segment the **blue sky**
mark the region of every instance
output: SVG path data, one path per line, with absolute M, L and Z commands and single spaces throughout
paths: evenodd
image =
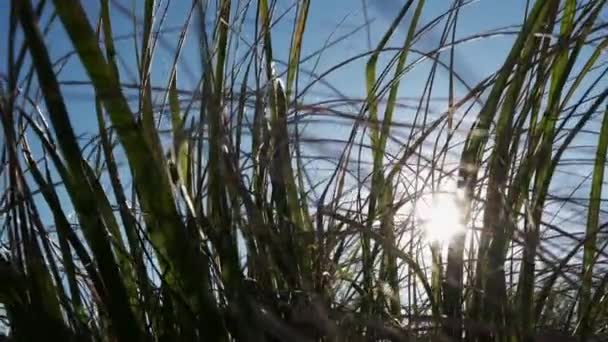
M 320 49 L 328 38 L 336 38 L 349 32 L 364 23 L 363 0 L 312 0 L 311 5 L 308 26 L 303 45 L 303 55 Z M 461 10 L 457 35 L 464 37 L 498 28 L 520 24 L 525 7 L 526 0 L 481 0 L 473 1 Z M 486 76 L 500 65 L 512 40 L 511 36 L 477 40 L 457 48 L 457 68 L 471 84 Z M 368 4 L 369 28 L 373 48 L 402 5 L 402 0 L 365 0 Z M 324 70 L 356 54 L 369 50 L 366 30 L 360 30 L 357 34 L 325 51 L 316 70 Z M 273 30 L 274 53 L 277 59 L 286 60 L 295 12 L 292 7 L 293 0 L 278 0 L 276 14 L 289 11 Z M 361 95 L 364 91 L 364 64 L 367 59 L 362 59 L 329 76 L 333 84 L 346 94 Z M 163 35 L 163 42 L 155 52 L 153 75 L 156 84 L 162 86 L 166 81 L 179 33 L 175 31 Z M 191 88 L 197 80 L 192 74 L 198 74 L 198 55 L 195 37 L 192 33 L 188 37 L 178 69 L 180 73 L 180 87 Z M 72 51 L 71 43 L 57 21 L 48 35 L 47 42 L 55 59 Z M 183 26 L 191 1 L 172 1 L 163 27 L 174 29 Z M 133 33 L 133 21 L 113 5 L 113 27 L 115 36 L 126 36 Z M 87 87 L 66 87 L 66 94 L 71 96 L 70 103 L 88 113 L 91 95 Z M 132 62 L 123 71 L 123 80 L 129 82 L 129 74 L 135 74 L 134 68 L 133 39 L 122 39 L 118 44 L 118 50 L 123 60 Z M 443 0 L 428 0 L 423 11 L 423 22 L 427 22 L 447 9 L 451 1 Z M 61 80 L 87 80 L 78 61 L 73 57 L 60 75 Z M 425 51 L 438 46 L 439 32 L 432 32 L 415 47 Z M 426 75 L 424 70 L 415 70 L 404 79 L 404 87 L 412 88 L 411 95 L 416 95 L 417 78 Z M 243 40 L 253 42 L 253 10 L 250 10 L 249 23 L 240 34 Z M 83 1 L 90 19 L 97 18 L 99 7 L 97 1 Z M 9 1 L 1 1 L 0 6 L 0 22 L 7 23 Z M 402 44 L 403 36 L 398 33 L 390 46 L 397 47 Z M 3 28 L 0 32 L 0 42 L 6 43 L 7 30 Z M 115 1 L 128 9 L 132 6 L 132 1 Z M 6 48 L 0 48 L 0 61 L 6 61 Z M 401 24 L 402 34 L 409 24 L 407 20 Z M 47 22 L 49 10 L 41 22 Z M 135 0 L 135 5 L 140 6 L 143 1 Z M 0 70 L 6 68 L 4 63 Z
M 363 0 L 312 0 L 302 55 L 307 55 L 322 48 L 326 43 L 351 32 L 365 22 Z M 343 41 L 324 50 L 323 54 L 303 64 L 303 68 L 321 73 L 340 62 L 374 48 L 403 4 L 403 0 L 365 0 L 368 8 L 367 14 L 370 25 Z M 480 0 L 471 2 L 461 10 L 457 34 L 461 38 L 499 28 L 520 24 L 525 10 L 525 0 Z M 470 42 L 456 48 L 456 69 L 469 84 L 473 85 L 497 69 L 503 61 L 514 36 L 508 35 Z M 163 27 L 169 31 L 162 34 L 154 56 L 152 71 L 152 81 L 155 86 L 166 87 L 181 27 L 185 24 L 192 2 L 172 0 Z M 134 20 L 125 13 L 135 5 L 135 13 L 141 13 L 142 0 L 130 1 L 112 1 L 112 19 L 114 35 L 121 38 L 116 43 L 122 70 L 121 75 L 123 83 L 137 83 L 133 36 Z M 62 86 L 75 131 L 82 134 L 95 134 L 97 128 L 92 103 L 93 95 L 90 86 L 80 84 Z M 193 17 L 178 66 L 178 86 L 185 90 L 194 90 L 200 75 L 199 50 L 196 34 L 197 20 Z M 361 98 L 365 93 L 365 64 L 368 58 L 361 58 L 324 77 L 345 96 Z M 274 58 L 283 61 L 287 59 L 295 11 L 292 0 L 278 0 L 274 17 L 283 16 L 273 29 Z M 416 67 L 403 78 L 400 96 L 415 97 L 420 95 L 431 63 L 423 63 Z M 57 19 L 48 34 L 46 40 L 53 59 L 58 59 L 72 52 L 73 48 Z M 59 75 L 60 82 L 88 81 L 77 58 L 72 55 Z M 254 39 L 255 6 L 251 6 L 244 26 L 238 36 L 242 43 L 239 51 L 244 52 Z M 420 23 L 426 23 L 447 10 L 452 2 L 445 0 L 427 0 Z M 438 47 L 440 32 L 436 30 L 428 34 L 416 44 L 415 49 L 428 51 Z M 314 102 L 321 98 L 320 94 L 336 97 L 318 83 L 302 100 L 306 102 Z M 399 30 L 389 44 L 390 47 L 401 47 L 411 15 L 401 23 Z M 99 1 L 82 1 L 91 21 L 98 19 Z M 435 97 L 445 97 L 447 89 L 445 73 L 440 73 L 435 88 Z M 0 23 L 8 23 L 8 1 L 0 1 Z M 332 134 L 339 132 L 346 133 L 350 128 L 324 127 L 314 133 L 328 130 Z M 6 49 L 0 47 L 0 72 L 5 71 Z M 397 112 L 395 120 L 407 121 L 411 113 Z M 0 34 L 0 44 L 6 44 L 7 29 L 1 29 Z M 310 83 L 310 77 L 300 77 L 300 87 Z M 50 11 L 46 12 L 41 20 L 42 26 L 48 22 Z M 435 111 L 445 111 L 445 103 L 436 104 Z M 213 27 L 213 18 L 209 18 L 206 26 Z M 234 0 L 233 14 L 240 10 Z M 166 1 L 157 2 L 160 9 L 164 8 Z M 410 54 L 409 61 L 413 61 L 418 55 Z M 141 24 L 136 28 L 141 33 Z M 126 11 L 118 10 L 121 5 Z M 384 61 L 391 57 L 386 54 Z

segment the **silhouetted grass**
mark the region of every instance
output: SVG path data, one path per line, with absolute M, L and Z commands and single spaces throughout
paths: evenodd
M 77 0 L 39 1 L 13 0 L 8 22 L 2 24 L 8 35 L 0 93 L 2 127 L 0 237 L 5 252 L 0 258 L 0 321 L 10 340 L 123 341 L 297 341 L 410 340 L 523 341 L 566 338 L 589 339 L 606 333 L 607 303 L 605 174 L 608 134 L 605 0 L 529 1 L 521 27 L 456 39 L 459 13 L 470 1 L 453 0 L 448 11 L 429 21 L 422 20 L 426 1 L 405 0 L 376 47 L 321 71 L 317 67 L 327 50 L 350 35 L 322 42 L 307 34 L 310 0 L 295 1 L 288 11 L 294 15 L 289 52 L 277 51 L 274 24 L 285 19 L 274 1 L 194 1 L 179 32 L 165 84 L 152 81 L 154 58 L 161 47 L 170 1 L 144 0 L 135 14 L 124 4 L 102 0 L 93 18 Z M 468 84 L 455 68 L 455 48 L 470 41 L 501 34 L 515 36 L 503 65 L 477 84 Z M 419 211 L 448 190 L 460 216 L 440 221 L 456 233 L 447 243 L 426 235 Z M 59 76 L 64 63 L 51 58 L 47 30 L 61 25 L 75 50 L 61 59 L 80 62 L 85 82 L 64 82 Z M 363 98 L 350 98 L 329 82 L 333 72 L 365 60 Z M 200 71 L 187 73 L 198 83 L 194 92 L 180 88 L 180 59 L 190 35 L 199 43 Z M 81 84 L 94 92 L 85 112 L 75 113 L 65 87 Z M 139 34 L 121 38 L 113 33 L 113 13 L 132 15 Z M 414 43 L 427 38 L 432 29 L 442 31 L 434 50 L 420 52 Z M 84 145 L 75 128 L 88 120 L 100 130 Z M 439 101 L 434 95 L 439 70 L 448 75 L 447 98 Z M 589 174 L 572 189 L 566 173 L 573 164 Z M 426 83 L 408 79 L 409 73 L 421 64 L 430 66 Z M 116 49 L 123 39 L 132 39 L 137 52 L 126 56 Z M 309 100 L 319 83 L 333 90 L 318 101 Z M 343 133 L 330 137 L 310 129 L 317 123 Z M 578 210 L 577 221 L 554 222 L 560 213 Z M 423 89 L 414 99 L 400 97 L 404 86 Z M 303 42 L 320 48 L 305 56 Z M 589 154 L 578 145 L 581 140 L 592 148 Z M 457 84 L 468 90 L 463 96 L 456 93 Z M 254 41 L 241 41 L 244 30 Z M 303 66 L 315 59 L 312 71 Z

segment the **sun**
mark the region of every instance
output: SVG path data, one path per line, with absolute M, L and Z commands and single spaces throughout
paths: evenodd
M 464 227 L 462 223 L 462 209 L 459 204 L 458 191 L 454 189 L 451 191 L 440 191 L 424 196 L 418 201 L 416 211 L 417 216 L 422 225 L 424 234 L 429 241 L 442 244 L 448 242 L 458 233 L 464 231 Z

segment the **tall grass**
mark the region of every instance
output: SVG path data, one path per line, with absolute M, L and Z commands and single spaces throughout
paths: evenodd
M 532 341 L 552 330 L 584 340 L 607 333 L 606 216 L 604 176 L 608 146 L 608 117 L 606 0 L 529 1 L 520 27 L 456 38 L 459 16 L 470 1 L 454 0 L 446 13 L 425 21 L 425 1 L 405 1 L 374 48 L 321 72 L 304 68 L 304 62 L 323 59 L 325 51 L 349 35 L 322 44 L 306 33 L 311 0 L 296 1 L 287 12 L 280 12 L 277 1 L 195 0 L 185 16 L 164 82 L 158 82 L 154 68 L 171 1 L 145 0 L 132 9 L 134 54 L 122 55 L 113 24 L 117 14 L 132 11 L 120 2 L 99 1 L 99 12 L 84 11 L 85 2 L 12 0 L 5 28 L 8 38 L 0 91 L 2 129 L 0 239 L 5 252 L 0 259 L 0 324 L 11 340 L 136 341 L 321 340 L 325 341 L 445 339 L 459 341 Z M 500 68 L 477 84 L 468 84 L 458 72 L 455 49 L 469 41 L 497 35 L 513 35 L 512 45 Z M 465 227 L 444 244 L 427 236 L 418 210 L 446 189 L 454 181 L 453 197 L 459 213 L 443 230 Z M 308 100 L 316 84 L 328 84 L 332 73 L 363 60 L 363 99 L 349 98 L 338 89 L 318 102 Z M 79 68 L 93 94 L 84 111 L 76 112 L 61 73 L 64 67 Z M 197 40 L 200 65 L 195 92 L 182 89 L 180 62 L 190 36 Z M 349 133 L 332 140 L 309 135 L 306 126 L 320 116 L 325 124 L 338 119 L 348 123 Z M 54 61 L 49 34 L 62 28 L 74 51 Z M 276 24 L 293 17 L 289 51 L 277 51 Z M 431 111 L 440 72 L 448 75 L 447 101 L 439 114 Z M 401 101 L 405 87 L 422 89 L 412 111 Z M 443 32 L 431 51 L 420 51 L 417 44 L 436 30 Z M 90 141 L 84 141 L 77 133 L 85 119 L 99 129 Z M 426 83 L 409 76 L 422 63 L 429 67 Z M 318 142 L 340 149 L 335 155 L 315 155 Z M 582 180 L 566 175 L 573 163 L 589 175 Z M 556 216 L 578 210 L 577 219 L 554 224 Z M 324 47 L 306 56 L 303 45 Z M 464 95 L 455 92 L 458 85 L 468 90 Z M 243 30 L 254 38 L 243 42 Z M 577 180 L 574 190 L 564 184 Z M 252 28 L 244 23 L 254 17 Z

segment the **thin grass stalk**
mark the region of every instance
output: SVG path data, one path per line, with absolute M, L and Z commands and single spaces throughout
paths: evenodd
M 591 299 L 593 284 L 593 271 L 595 258 L 597 251 L 597 237 L 599 229 L 599 220 L 606 156 L 608 149 L 608 106 L 603 115 L 602 123 L 599 136 L 593 172 L 593 177 L 591 185 L 589 205 L 587 218 L 586 235 L 584 246 L 583 262 L 580 299 L 578 311 L 580 316 L 577 328 L 582 340 L 588 338 L 591 328 L 589 324 L 589 318 L 592 304 Z

